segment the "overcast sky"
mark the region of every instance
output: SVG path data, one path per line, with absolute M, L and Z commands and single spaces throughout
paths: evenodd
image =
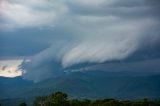
M 35 80 L 33 76 L 36 75 L 38 79 L 45 74 L 45 78 L 49 78 L 48 73 L 52 73 L 51 76 L 57 74 L 57 68 L 60 70 L 70 67 L 74 65 L 85 63 L 100 63 L 116 61 L 141 61 L 148 60 L 159 59 L 160 55 L 160 12 L 159 14 L 160 6 L 160 0 L 26 0 L 1 0 L 0 3 L 0 58 L 23 57 L 30 57 L 31 61 L 27 63 L 23 62 L 24 73 L 24 77 Z M 49 63 L 55 67 L 47 72 L 45 70 L 51 66 L 46 66 L 46 63 Z M 39 69 L 39 67 L 44 65 L 43 70 Z

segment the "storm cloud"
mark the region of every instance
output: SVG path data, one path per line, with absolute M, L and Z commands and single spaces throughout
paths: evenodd
M 70 67 L 74 65 L 86 63 L 102 63 L 112 61 L 121 61 L 126 59 L 142 49 L 147 50 L 154 49 L 151 47 L 155 47 L 152 55 L 156 51 L 159 46 L 160 35 L 160 16 L 159 12 L 160 4 L 159 0 L 133 0 L 129 1 L 125 0 L 73 0 L 60 0 L 56 1 L 46 0 L 30 0 L 26 1 L 16 0 L 2 0 L 0 6 L 0 12 L 1 16 L 0 23 L 0 29 L 4 31 L 9 30 L 20 30 L 30 28 L 37 29 L 53 33 L 44 34 L 45 37 L 40 36 L 32 37 L 37 40 L 44 42 L 44 38 L 46 39 L 45 42 L 51 44 L 46 49 L 37 54 L 32 57 L 30 62 L 24 62 L 22 65 L 23 71 L 24 69 L 23 76 L 27 79 L 35 80 L 37 81 L 56 76 L 63 73 L 64 69 Z

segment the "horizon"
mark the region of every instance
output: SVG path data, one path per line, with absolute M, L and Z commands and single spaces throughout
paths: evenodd
M 133 105 L 140 106 L 147 106 L 151 105 L 155 106 L 159 106 L 160 102 L 160 11 L 160 0 L 0 0 L 0 106 L 38 106 L 43 105 L 56 106 L 79 106 L 106 105 L 118 105 L 116 103 L 123 106 Z M 68 100 L 63 92 L 69 95 L 69 99 Z M 90 99 L 90 103 L 86 104 L 86 99 Z M 106 102 L 106 98 L 114 98 Z M 120 101 L 122 100 L 131 100 L 129 101 Z M 60 103 L 56 101 L 60 99 Z M 74 102 L 79 102 L 75 105 Z

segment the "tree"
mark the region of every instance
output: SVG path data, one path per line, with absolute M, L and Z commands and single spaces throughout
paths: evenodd
M 34 100 L 34 104 L 32 105 L 37 106 L 45 106 L 45 105 L 47 101 L 47 96 L 42 96 L 44 97 L 38 97 Z
M 143 99 L 142 104 L 142 106 L 149 106 L 149 102 L 148 99 L 144 98 L 146 99 Z
M 82 102 L 76 99 L 74 99 L 70 101 L 70 106 L 83 106 L 83 104 L 81 103 Z
M 74 99 L 68 100 L 68 98 L 66 97 L 68 97 L 66 93 L 59 92 L 55 92 L 57 93 L 54 93 L 48 96 L 44 96 L 36 98 L 34 102 L 34 105 L 32 106 L 160 106 L 160 100 L 150 101 L 148 99 L 138 100 L 130 101 L 132 100 L 121 101 L 114 99 L 100 99 L 94 100 L 80 99 L 82 100 Z M 23 103 L 21 104 L 19 105 L 21 106 L 28 106 L 24 103 Z
M 20 106 L 26 106 L 28 105 L 24 102 L 19 105 Z
M 131 101 L 127 100 L 125 101 L 121 101 L 121 106 L 131 106 Z
M 34 102 L 33 106 L 68 106 L 69 104 L 67 100 L 67 94 L 61 92 L 57 92 L 55 93 L 54 93 L 48 96 L 37 97 Z
M 53 104 L 55 105 L 53 106 L 68 106 L 68 102 L 67 99 L 68 95 L 65 93 L 59 92 L 55 92 L 57 93 L 53 93 L 50 97 L 49 99 L 51 99 L 49 101 Z

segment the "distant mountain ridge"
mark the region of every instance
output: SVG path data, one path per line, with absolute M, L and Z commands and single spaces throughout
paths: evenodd
M 27 87 L 28 86 L 30 86 L 34 83 L 31 81 L 25 80 L 21 77 L 19 77 L 21 76 L 12 78 L 4 77 L 0 77 L 0 89 L 1 93 L 0 94 L 0 98 L 7 98 L 7 99 L 12 97 L 15 98 L 16 96 L 14 95 L 18 94 L 19 90 L 20 90 Z
M 58 77 L 45 80 L 38 83 L 33 83 L 33 82 L 22 79 L 22 77 L 8 78 L 6 78 L 0 77 L 0 87 L 1 85 L 0 91 L 4 91 L 0 94 L 0 99 L 5 101 L 9 99 L 18 101 L 20 99 L 25 100 L 29 100 L 25 98 L 32 98 L 32 99 L 38 96 L 47 95 L 57 91 L 60 91 L 68 93 L 70 98 L 88 98 L 92 99 L 99 98 L 106 98 L 127 99 L 137 99 L 146 98 L 155 99 L 160 98 L 160 74 L 154 75 L 135 75 L 129 74 L 125 72 L 115 72 L 95 71 L 89 71 L 85 72 L 76 72 L 68 73 Z M 15 99 L 18 98 L 18 100 Z

